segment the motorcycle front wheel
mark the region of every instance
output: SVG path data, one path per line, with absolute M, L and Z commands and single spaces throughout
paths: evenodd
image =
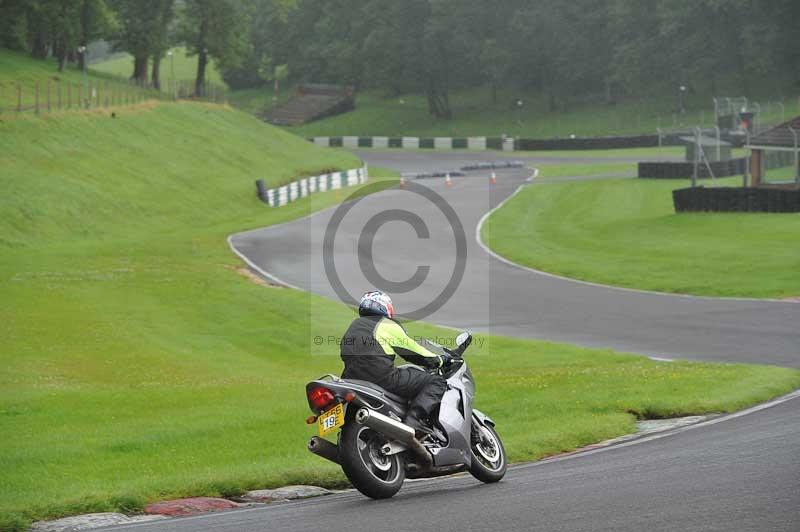
M 506 453 L 499 435 L 491 425 L 481 425 L 473 418 L 473 427 L 471 433 L 471 448 L 472 458 L 469 471 L 475 478 L 485 483 L 494 483 L 502 479 L 507 469 L 507 460 Z
M 375 499 L 390 498 L 400 490 L 405 478 L 404 460 L 401 454 L 383 455 L 380 448 L 388 441 L 383 435 L 368 427 L 351 421 L 342 428 L 339 441 L 339 457 L 342 469 L 347 477 L 356 489 L 368 497 Z

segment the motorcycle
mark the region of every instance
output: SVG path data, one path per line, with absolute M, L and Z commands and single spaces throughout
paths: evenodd
M 440 404 L 438 416 L 430 431 L 418 439 L 413 428 L 402 422 L 408 407 L 407 401 L 371 382 L 352 379 L 342 379 L 330 374 L 308 383 L 306 389 L 309 406 L 314 414 L 307 419 L 307 424 L 317 424 L 319 435 L 312 437 L 308 444 L 309 451 L 339 465 L 354 487 L 368 497 L 375 499 L 390 498 L 398 492 L 406 478 L 425 478 L 451 474 L 466 470 L 483 483 L 494 483 L 502 479 L 507 469 L 507 457 L 493 420 L 472 406 L 475 393 L 474 379 L 462 355 L 472 341 L 471 333 L 463 332 L 456 339 L 456 349 L 449 350 L 431 341 L 425 341 L 426 347 L 440 354 L 445 353 L 449 361 L 440 368 L 427 370 L 411 365 L 403 366 L 441 374 L 446 380 L 448 386 Z M 336 444 L 324 438 L 339 430 Z

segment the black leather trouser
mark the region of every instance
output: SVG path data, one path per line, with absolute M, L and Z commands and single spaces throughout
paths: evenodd
M 376 383 L 385 389 L 410 401 L 410 412 L 421 417 L 430 417 L 438 407 L 447 388 L 446 380 L 441 376 L 410 368 L 394 368 L 391 372 Z

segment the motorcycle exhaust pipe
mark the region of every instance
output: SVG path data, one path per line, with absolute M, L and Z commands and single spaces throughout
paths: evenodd
M 415 436 L 415 430 L 411 427 L 401 422 L 379 413 L 365 408 L 361 408 L 356 412 L 355 419 L 359 424 L 362 424 L 387 436 L 408 445 L 409 449 L 421 459 L 424 467 L 429 468 L 433 465 L 431 455 L 419 441 Z
M 339 465 L 338 452 L 338 446 L 320 437 L 315 436 L 310 439 L 307 447 L 309 451 L 319 456 L 335 463 Z

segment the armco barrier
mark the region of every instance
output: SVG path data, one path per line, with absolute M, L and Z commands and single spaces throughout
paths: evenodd
M 723 187 L 706 188 L 701 186 L 673 190 L 673 204 L 676 212 L 772 212 L 781 213 L 800 212 L 800 189 L 783 188 Z
M 267 189 L 264 184 L 263 180 L 256 180 L 257 194 L 259 199 L 273 207 L 279 207 L 296 200 L 317 192 L 323 192 L 329 190 L 334 190 L 366 182 L 368 178 L 368 171 L 366 167 L 304 178 L 279 187 Z

